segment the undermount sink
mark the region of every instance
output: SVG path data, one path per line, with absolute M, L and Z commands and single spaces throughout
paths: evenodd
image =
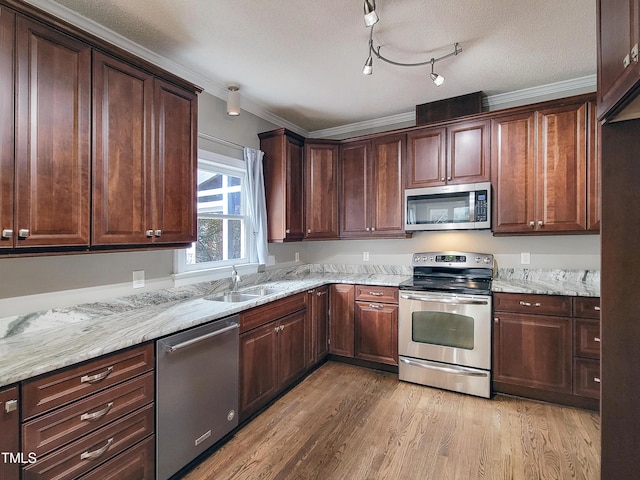
M 285 290 L 277 288 L 266 286 L 256 286 L 249 288 L 243 290 L 242 293 L 251 295 L 264 296 L 281 293 Z
M 253 294 L 249 294 L 242 292 L 229 292 L 231 293 L 222 294 L 208 297 L 204 297 L 206 300 L 222 302 L 243 302 L 253 300 L 261 297 L 263 295 Z
M 222 302 L 244 302 L 260 298 L 266 296 L 283 292 L 284 290 L 272 287 L 262 286 L 251 287 L 239 292 L 229 292 L 212 296 L 204 297 L 206 300 Z

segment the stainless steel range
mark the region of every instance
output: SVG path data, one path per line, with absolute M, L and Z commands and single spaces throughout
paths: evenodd
M 428 252 L 414 254 L 412 264 L 414 277 L 400 285 L 399 320 L 399 379 L 406 381 L 489 398 L 491 393 L 491 316 L 492 308 L 491 285 L 493 273 L 493 256 L 489 254 L 465 252 Z

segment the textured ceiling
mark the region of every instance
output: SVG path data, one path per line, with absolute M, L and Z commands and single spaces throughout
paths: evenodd
M 243 97 L 263 106 L 268 111 L 308 131 L 313 131 L 408 112 L 419 104 L 477 91 L 492 95 L 593 75 L 596 70 L 596 2 L 592 0 L 377 0 L 377 10 L 381 20 L 376 26 L 374 40 L 382 46 L 381 54 L 403 62 L 423 61 L 451 52 L 456 41 L 463 49 L 461 55 L 437 62 L 434 69 L 446 77 L 445 85 L 437 88 L 428 78 L 430 67 L 402 68 L 374 60 L 374 75 L 362 76 L 362 67 L 367 56 L 369 30 L 364 25 L 362 0 L 269 0 L 56 0 L 60 4 L 201 75 L 221 86 L 238 83 Z

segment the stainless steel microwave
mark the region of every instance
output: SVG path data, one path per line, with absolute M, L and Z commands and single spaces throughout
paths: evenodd
M 490 182 L 410 189 L 405 189 L 404 203 L 405 209 L 405 231 L 440 230 L 491 229 L 491 186 Z

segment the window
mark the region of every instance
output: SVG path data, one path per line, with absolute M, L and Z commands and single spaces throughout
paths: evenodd
M 180 251 L 177 255 L 177 272 L 208 269 L 235 264 L 250 263 L 253 249 L 250 232 L 250 220 L 247 214 L 245 184 L 246 173 L 243 161 L 199 150 L 197 187 L 198 217 L 197 227 L 198 235 L 197 241 L 188 249 Z

